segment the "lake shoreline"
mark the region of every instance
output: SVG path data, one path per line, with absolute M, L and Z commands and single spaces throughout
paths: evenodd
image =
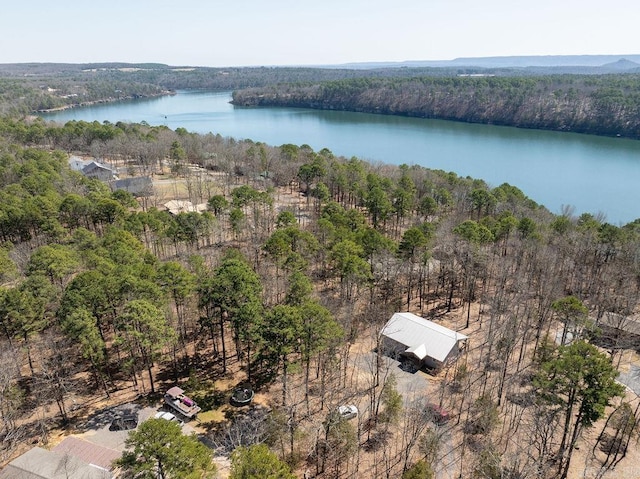
M 53 113 L 78 108 L 94 106 L 104 104 L 111 104 L 120 102 L 124 102 L 132 100 L 146 99 L 176 95 L 178 92 L 171 90 L 165 90 L 157 94 L 139 95 L 133 95 L 117 98 L 108 98 L 97 100 L 84 102 L 74 103 L 54 108 L 46 109 L 33 110 L 32 113 Z
M 640 136 L 616 134 L 609 134 L 588 129 L 573 129 L 566 125 L 550 128 L 546 128 L 534 125 L 505 122 L 493 120 L 487 121 L 444 115 L 425 114 L 421 112 L 401 111 L 387 111 L 379 107 L 350 108 L 331 105 L 326 105 L 316 102 L 293 102 L 280 99 L 274 101 L 261 98 L 255 101 L 239 101 L 231 100 L 231 104 L 237 107 L 252 108 L 290 108 L 309 109 L 319 111 L 362 113 L 385 116 L 404 118 L 447 121 L 465 124 L 473 124 L 504 127 L 509 127 L 527 130 L 548 132 L 571 133 L 596 137 L 640 141 Z

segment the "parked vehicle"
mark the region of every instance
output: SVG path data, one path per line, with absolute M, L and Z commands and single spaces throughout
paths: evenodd
M 173 413 L 165 411 L 160 411 L 156 413 L 154 417 L 157 419 L 162 419 L 173 422 L 177 422 L 180 426 L 184 426 L 184 421 L 181 420 L 176 417 Z
M 348 420 L 356 418 L 358 414 L 358 410 L 356 406 L 354 405 L 342 405 L 337 408 L 337 411 L 341 418 Z
M 137 414 L 127 414 L 120 416 L 113 419 L 109 427 L 109 431 L 119 431 L 135 429 L 138 424 L 138 418 Z
M 443 425 L 449 421 L 451 417 L 448 411 L 447 411 L 438 405 L 434 403 L 429 403 L 426 407 L 426 411 L 431 417 L 434 423 L 438 425 Z

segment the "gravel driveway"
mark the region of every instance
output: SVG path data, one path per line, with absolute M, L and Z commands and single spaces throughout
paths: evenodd
M 433 388 L 433 384 L 429 379 L 428 375 L 421 371 L 411 371 L 404 369 L 402 364 L 398 361 L 386 356 L 382 355 L 382 367 L 380 373 L 381 380 L 387 375 L 392 374 L 395 376 L 397 384 L 397 390 L 403 397 L 403 401 L 407 406 L 429 394 L 429 390 Z M 353 354 L 352 359 L 355 365 L 363 377 L 371 376 L 375 367 L 376 353 L 371 351 L 361 353 Z
M 139 424 L 152 417 L 162 408 L 160 407 L 143 407 L 134 403 L 128 403 L 116 407 L 100 411 L 89 418 L 85 426 L 86 430 L 80 437 L 86 440 L 105 447 L 119 451 L 124 451 L 125 447 L 125 441 L 128 436 L 129 432 L 125 430 L 119 431 L 110 431 L 109 427 L 114 419 L 123 415 L 137 414 Z M 190 434 L 195 431 L 188 423 L 183 426 L 183 434 Z

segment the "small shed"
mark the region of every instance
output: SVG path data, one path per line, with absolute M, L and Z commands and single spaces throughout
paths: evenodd
M 420 367 L 424 366 L 431 369 L 440 369 L 449 361 L 454 359 L 467 342 L 468 336 L 428 320 L 409 312 L 400 312 L 394 314 L 381 331 L 381 347 L 386 354 L 396 358 L 404 357 L 409 359 Z

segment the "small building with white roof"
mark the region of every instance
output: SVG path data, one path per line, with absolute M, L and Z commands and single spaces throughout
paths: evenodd
M 466 344 L 467 336 L 409 312 L 400 312 L 394 314 L 386 324 L 381 331 L 381 346 L 384 353 L 397 359 L 404 357 L 411 360 L 420 367 L 424 366 L 431 369 L 440 369 L 449 361 L 455 359 L 459 352 Z
M 204 204 L 194 204 L 190 201 L 186 200 L 171 200 L 164 204 L 164 206 L 169 213 L 175 216 L 181 213 L 187 213 L 194 212 L 201 213 L 207 210 L 207 205 L 203 203 Z

